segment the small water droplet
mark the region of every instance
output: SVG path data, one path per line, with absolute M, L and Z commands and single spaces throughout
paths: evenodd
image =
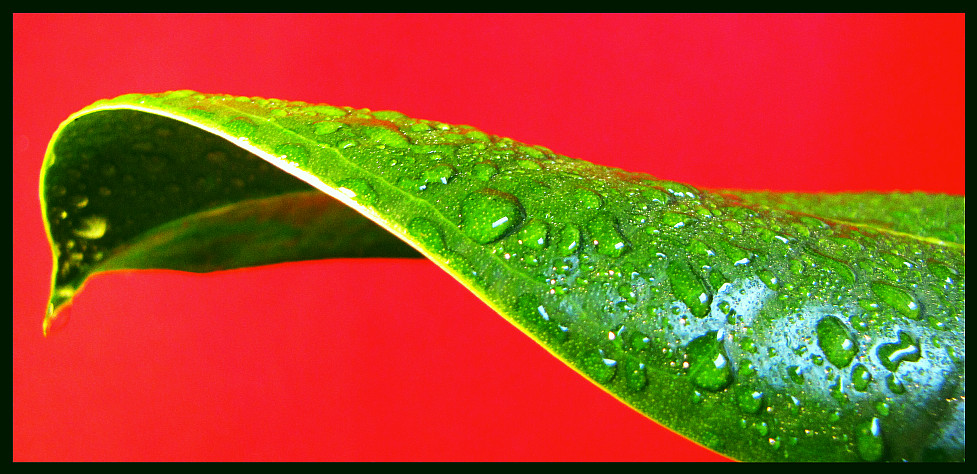
M 406 148 L 410 145 L 408 140 L 401 132 L 381 126 L 365 126 L 360 129 L 366 136 L 369 139 L 380 145 L 398 148 Z
M 786 370 L 788 377 L 793 383 L 800 384 L 804 384 L 804 376 L 802 372 L 800 367 L 795 365 L 791 365 L 786 368 Z
M 758 276 L 765 285 L 770 289 L 776 291 L 779 289 L 779 280 L 773 272 L 768 269 L 762 269 L 758 272 Z
M 251 139 L 256 131 L 257 127 L 256 125 L 246 118 L 242 117 L 238 117 L 233 119 L 225 124 L 228 133 L 235 137 Z
M 692 217 L 681 213 L 668 211 L 661 214 L 660 221 L 661 226 L 671 228 L 684 228 L 692 224 L 697 221 Z
M 580 236 L 580 232 L 578 228 L 569 224 L 563 230 L 557 243 L 557 248 L 563 257 L 568 257 L 576 253 L 579 247 Z

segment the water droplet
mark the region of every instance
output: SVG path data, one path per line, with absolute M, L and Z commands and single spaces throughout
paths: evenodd
M 920 311 L 919 305 L 913 296 L 904 290 L 888 284 L 876 281 L 871 283 L 872 291 L 886 303 L 893 307 L 898 312 L 904 316 L 911 319 L 918 320 Z
M 428 184 L 447 184 L 455 174 L 455 168 L 448 164 L 439 164 L 424 171 L 421 178 Z
M 895 376 L 895 374 L 890 373 L 886 378 L 886 384 L 888 388 L 892 393 L 897 394 L 903 394 L 906 390 L 905 386 L 901 380 Z
M 797 384 L 804 384 L 804 376 L 802 372 L 800 366 L 792 365 L 785 368 L 789 379 L 793 382 Z
M 397 148 L 405 148 L 409 147 L 409 143 L 407 139 L 401 132 L 381 126 L 364 126 L 361 129 L 367 138 L 380 145 L 389 146 Z
M 598 216 L 589 222 L 587 227 L 591 238 L 599 253 L 613 257 L 617 257 L 628 251 L 628 244 L 617 230 L 617 227 L 612 217 L 606 216 Z
M 717 339 L 717 331 L 712 331 L 695 339 L 689 343 L 686 350 L 688 355 L 689 373 L 695 385 L 700 388 L 711 391 L 719 391 L 729 386 L 733 379 L 732 368 L 724 347 L 724 341 Z
M 770 289 L 775 291 L 779 289 L 779 281 L 777 277 L 773 272 L 768 269 L 762 269 L 758 272 L 758 276 L 765 285 Z
M 877 354 L 880 361 L 886 368 L 892 372 L 896 372 L 899 365 L 903 362 L 915 362 L 919 360 L 921 356 L 920 346 L 907 332 L 899 331 L 899 342 L 880 344 L 877 350 Z
M 862 364 L 856 364 L 852 371 L 851 378 L 854 389 L 861 392 L 865 392 L 867 390 L 872 378 L 871 372 Z
M 824 269 L 827 275 L 839 278 L 849 285 L 855 282 L 855 274 L 851 267 L 842 262 L 820 254 L 811 250 L 807 249 L 803 255 L 813 267 Z
M 497 173 L 497 168 L 492 163 L 486 162 L 482 162 L 475 165 L 472 170 L 472 175 L 478 179 L 483 181 L 487 181 Z
M 756 414 L 760 412 L 764 404 L 764 396 L 762 392 L 751 390 L 741 390 L 737 396 L 737 400 L 738 406 L 743 413 L 750 414 Z
M 668 211 L 661 214 L 660 218 L 660 222 L 663 227 L 674 228 L 678 229 L 686 227 L 696 222 L 696 219 L 690 216 L 681 213 Z
M 546 223 L 537 219 L 530 220 L 516 235 L 519 244 L 531 249 L 541 249 L 547 247 L 548 231 L 548 227 Z
M 461 228 L 470 238 L 479 243 L 484 244 L 496 241 L 521 224 L 525 216 L 525 212 L 520 202 L 516 197 L 506 193 L 492 189 L 484 189 L 468 195 L 462 204 L 461 214 L 462 220 Z
M 884 453 L 885 445 L 880 425 L 879 419 L 874 417 L 869 422 L 865 423 L 859 427 L 856 437 L 856 442 L 858 453 L 863 460 L 871 462 L 880 460 Z
M 345 195 L 363 204 L 373 204 L 376 199 L 376 193 L 366 180 L 359 178 L 348 178 L 337 183 L 339 186 L 338 190 Z
M 628 359 L 624 361 L 622 369 L 624 374 L 626 386 L 633 391 L 638 391 L 643 389 L 647 384 L 647 379 L 644 365 L 633 359 Z
M 830 363 L 839 368 L 847 367 L 852 361 L 858 352 L 859 348 L 855 338 L 841 320 L 833 316 L 826 316 L 819 321 L 816 328 L 818 345 Z
M 424 218 L 414 218 L 408 225 L 408 230 L 421 244 L 425 248 L 431 251 L 440 252 L 445 249 L 445 243 L 440 230 L 432 221 Z
M 581 208 L 588 209 L 599 209 L 602 205 L 602 199 L 595 192 L 582 188 L 576 188 L 572 194 L 572 198 L 578 202 Z
M 279 157 L 294 163 L 302 165 L 307 164 L 309 156 L 307 149 L 303 145 L 288 143 L 276 146 L 274 150 L 274 154 Z
M 246 118 L 242 117 L 238 117 L 226 123 L 225 127 L 230 135 L 240 138 L 246 138 L 250 139 L 254 134 L 257 128 L 256 125 Z
M 342 128 L 343 124 L 339 122 L 322 121 L 316 124 L 314 131 L 315 135 L 327 135 L 333 133 Z
M 581 370 L 595 381 L 602 384 L 609 382 L 614 377 L 616 370 L 616 364 L 609 364 L 599 350 L 591 349 L 583 352 L 579 354 L 578 359 Z
M 75 195 L 70 200 L 71 205 L 78 209 L 81 209 L 87 206 L 89 202 L 89 197 L 82 195 Z
M 580 232 L 578 228 L 569 224 L 563 230 L 557 243 L 557 247 L 563 257 L 568 257 L 576 253 L 579 247 L 580 236 Z
M 693 271 L 687 262 L 682 259 L 670 262 L 666 270 L 672 288 L 673 294 L 685 303 L 691 313 L 700 318 L 705 316 L 709 313 L 712 296 L 707 290 L 697 273 Z
M 660 189 L 652 187 L 653 188 L 648 188 L 642 191 L 641 195 L 647 199 L 647 200 L 661 204 L 667 204 L 672 201 L 671 195 Z
M 91 240 L 98 239 L 105 235 L 107 228 L 107 223 L 105 218 L 98 216 L 91 216 L 80 219 L 79 227 L 72 229 L 72 233 L 76 236 Z
M 726 220 L 721 223 L 725 228 L 734 234 L 742 234 L 743 229 L 742 225 L 737 222 L 729 220 Z

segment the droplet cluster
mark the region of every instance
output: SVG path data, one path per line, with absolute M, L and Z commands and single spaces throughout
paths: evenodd
M 916 459 L 954 453 L 957 400 L 962 407 L 965 316 L 964 219 L 944 228 L 932 214 L 896 213 L 873 196 L 850 195 L 828 198 L 760 193 L 704 192 L 691 186 L 596 165 L 471 128 L 412 118 L 400 113 L 262 99 L 180 92 L 124 99 L 161 110 L 176 111 L 221 134 L 221 138 L 194 135 L 192 149 L 178 150 L 164 143 L 187 143 L 188 127 L 147 114 L 116 112 L 81 117 L 65 133 L 53 167 L 66 159 L 68 167 L 46 183 L 47 216 L 60 248 L 66 282 L 96 262 L 95 254 L 134 237 L 123 217 L 107 218 L 100 208 L 102 200 L 133 202 L 133 213 L 157 212 L 159 194 L 145 189 L 170 189 L 187 202 L 166 211 L 176 215 L 238 199 L 305 187 L 291 177 L 266 180 L 275 170 L 239 148 L 214 144 L 222 140 L 259 153 L 279 168 L 307 173 L 311 184 L 334 190 L 357 204 L 481 294 L 510 319 L 581 372 L 654 419 L 710 447 L 752 459 L 783 460 L 824 459 L 847 460 Z M 924 441 L 899 421 L 924 419 L 934 428 Z M 90 135 L 120 135 L 118 127 L 126 127 L 127 139 L 89 147 Z M 962 211 L 963 198 L 934 203 L 949 218 Z M 917 196 L 892 195 L 900 210 Z

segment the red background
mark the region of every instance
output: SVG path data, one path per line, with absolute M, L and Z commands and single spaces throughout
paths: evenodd
M 575 157 L 706 187 L 816 191 L 915 190 L 964 194 L 965 20 L 963 15 L 806 16 L 456 15 L 13 15 L 13 460 L 722 460 L 632 411 L 557 361 L 431 263 L 424 261 L 319 261 L 205 275 L 147 272 L 98 276 L 76 299 L 67 328 L 46 339 L 40 334 L 51 265 L 37 198 L 38 176 L 47 141 L 61 120 L 97 99 L 128 93 L 186 89 L 403 111 L 411 116 L 471 125 Z

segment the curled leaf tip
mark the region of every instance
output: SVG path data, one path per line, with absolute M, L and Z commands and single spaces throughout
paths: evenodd
M 360 257 L 428 258 L 558 358 L 634 409 L 704 446 L 737 459 L 763 461 L 963 460 L 965 451 L 965 197 L 914 193 L 806 194 L 708 190 L 585 162 L 470 127 L 412 118 L 401 113 L 278 100 L 176 91 L 157 94 L 132 94 L 98 102 L 70 116 L 57 130 L 46 153 L 41 183 L 43 215 L 55 262 L 44 333 L 61 323 L 64 308 L 91 275 L 111 270 L 162 269 L 206 272 L 309 259 Z

